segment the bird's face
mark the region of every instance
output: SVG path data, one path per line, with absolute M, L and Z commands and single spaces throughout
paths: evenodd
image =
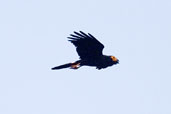
M 119 60 L 114 56 L 110 56 L 110 58 L 111 58 L 113 62 L 118 63 L 119 63 Z

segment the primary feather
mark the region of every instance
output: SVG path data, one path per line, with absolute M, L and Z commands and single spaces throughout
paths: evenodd
M 77 52 L 81 59 L 93 58 L 99 56 L 103 55 L 102 54 L 102 50 L 103 52 L 104 45 L 97 40 L 94 36 L 89 33 L 88 34 L 88 35 L 81 31 L 79 32 L 81 33 L 75 32 L 74 31 L 75 35 L 71 34 L 70 36 L 72 36 L 67 38 L 69 38 L 69 42 L 70 40 L 76 47 Z

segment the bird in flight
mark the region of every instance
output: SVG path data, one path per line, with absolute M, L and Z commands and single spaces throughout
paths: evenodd
M 86 34 L 84 32 L 80 31 L 81 32 L 74 32 L 74 34 L 71 34 L 69 38 L 68 36 L 69 41 L 76 47 L 76 50 L 80 58 L 79 60 L 72 63 L 69 63 L 52 68 L 52 70 L 56 70 L 66 68 L 77 69 L 81 67 L 82 66 L 93 66 L 97 68 L 99 70 L 119 63 L 119 61 L 115 56 L 111 56 L 103 55 L 102 50 L 103 52 L 104 45 L 101 43 L 92 35 L 90 33 Z

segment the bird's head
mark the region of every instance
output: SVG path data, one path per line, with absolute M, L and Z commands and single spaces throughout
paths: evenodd
M 119 60 L 114 56 L 110 56 L 111 60 L 116 64 L 120 63 L 119 62 Z

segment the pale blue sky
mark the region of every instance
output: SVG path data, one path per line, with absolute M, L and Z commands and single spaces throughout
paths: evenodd
M 171 54 L 171 0 L 84 0 L 2 0 L 0 3 L 0 47 L 1 57 L 0 61 L 1 65 L 0 80 L 0 113 L 3 114 L 171 114 Z M 78 70 L 66 69 L 52 72 L 51 68 L 57 65 L 75 61 L 78 57 L 74 46 L 68 42 L 66 37 L 74 31 L 80 30 L 92 34 L 105 45 L 104 54 L 116 56 L 120 60 L 120 64 L 100 71 L 92 67 L 82 67 Z

